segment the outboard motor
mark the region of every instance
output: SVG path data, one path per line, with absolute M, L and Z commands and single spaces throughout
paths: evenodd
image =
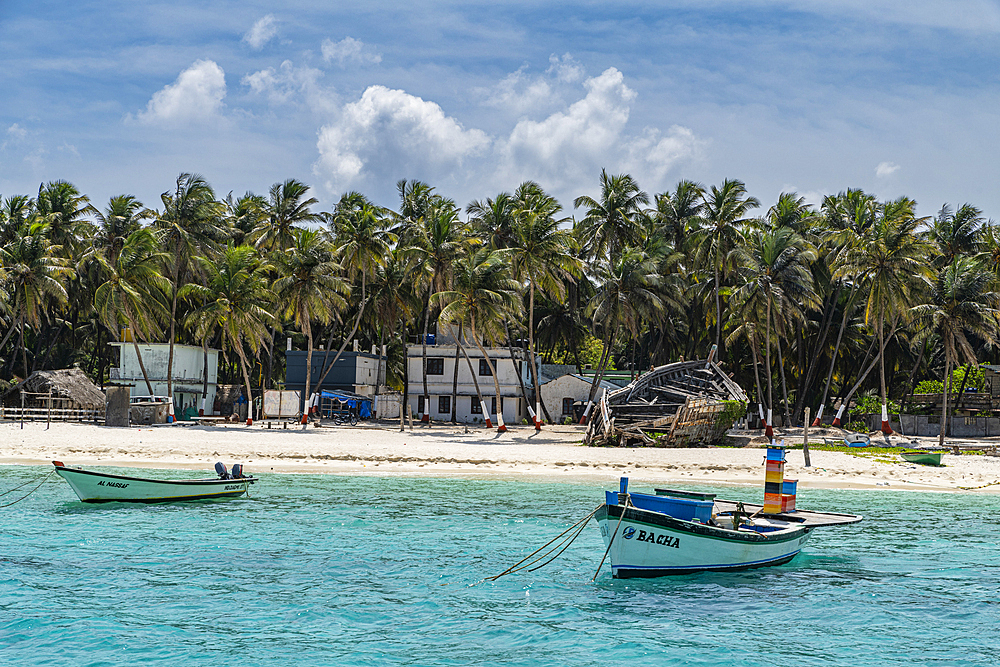
M 244 478 L 243 472 L 243 468 L 242 464 L 232 464 L 231 475 L 232 479 L 240 479 Z
M 232 478 L 228 472 L 225 465 L 221 462 L 217 462 L 215 465 L 215 469 L 220 479 L 226 480 Z

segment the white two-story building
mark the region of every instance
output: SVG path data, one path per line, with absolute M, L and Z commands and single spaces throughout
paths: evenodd
M 500 392 L 498 397 L 489 367 L 478 347 L 469 340 L 464 346 L 472 367 L 470 372 L 469 363 L 451 338 L 439 338 L 427 346 L 427 388 L 430 399 L 426 407 L 423 396 L 422 347 L 419 343 L 407 345 L 408 380 L 408 402 L 416 421 L 426 413 L 431 421 L 446 421 L 451 419 L 453 392 L 455 386 L 457 365 L 457 390 L 454 397 L 456 420 L 463 423 L 480 423 L 485 421 L 473 378 L 475 372 L 484 401 L 491 411 L 490 419 L 495 422 L 497 407 L 501 410 L 505 424 L 517 424 L 529 417 L 518 380 L 519 373 L 531 396 L 530 369 L 515 348 L 515 358 L 512 362 L 509 348 L 486 348 L 490 359 L 496 369 Z

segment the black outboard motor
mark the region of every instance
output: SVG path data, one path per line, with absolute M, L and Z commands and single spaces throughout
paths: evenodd
M 232 479 L 240 479 L 244 478 L 243 472 L 243 468 L 242 464 L 232 464 L 232 469 L 231 475 Z
M 215 465 L 215 469 L 221 480 L 227 480 L 232 478 L 228 472 L 225 465 L 221 462 L 217 462 Z

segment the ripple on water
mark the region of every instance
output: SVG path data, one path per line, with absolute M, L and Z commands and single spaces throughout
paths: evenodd
M 604 548 L 593 523 L 559 559 L 542 570 L 469 586 L 517 561 L 592 510 L 602 497 L 598 487 L 576 484 L 266 474 L 252 498 L 220 503 L 88 506 L 75 501 L 63 482 L 46 483 L 28 500 L 0 512 L 0 653 L 8 665 L 132 665 L 136 664 L 233 665 L 620 665 L 894 665 L 904 662 L 977 665 L 996 664 L 988 641 L 1000 621 L 1000 560 L 993 531 L 1000 500 L 994 496 L 858 491 L 800 490 L 799 504 L 867 515 L 861 525 L 818 532 L 795 560 L 783 566 L 743 573 L 702 574 L 651 580 L 612 580 L 606 566 L 595 583 L 590 581 Z M 47 471 L 41 468 L 0 468 L 0 492 Z M 720 494 L 752 499 L 755 489 L 721 490 Z

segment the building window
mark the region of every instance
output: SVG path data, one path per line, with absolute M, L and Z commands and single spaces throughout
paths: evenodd
M 479 359 L 479 376 L 491 376 L 489 364 L 486 359 Z
M 421 414 L 425 413 L 424 412 L 424 403 L 425 403 L 423 395 L 419 395 L 421 396 L 418 396 L 418 407 L 417 412 Z
M 444 358 L 427 358 L 427 375 L 444 375 Z
M 451 396 L 439 396 L 438 401 L 438 414 L 450 414 L 451 408 Z
M 482 408 L 477 396 L 476 398 L 474 395 L 471 399 L 471 414 L 482 414 Z
M 562 415 L 569 415 L 573 413 L 574 399 L 567 397 L 562 399 Z

